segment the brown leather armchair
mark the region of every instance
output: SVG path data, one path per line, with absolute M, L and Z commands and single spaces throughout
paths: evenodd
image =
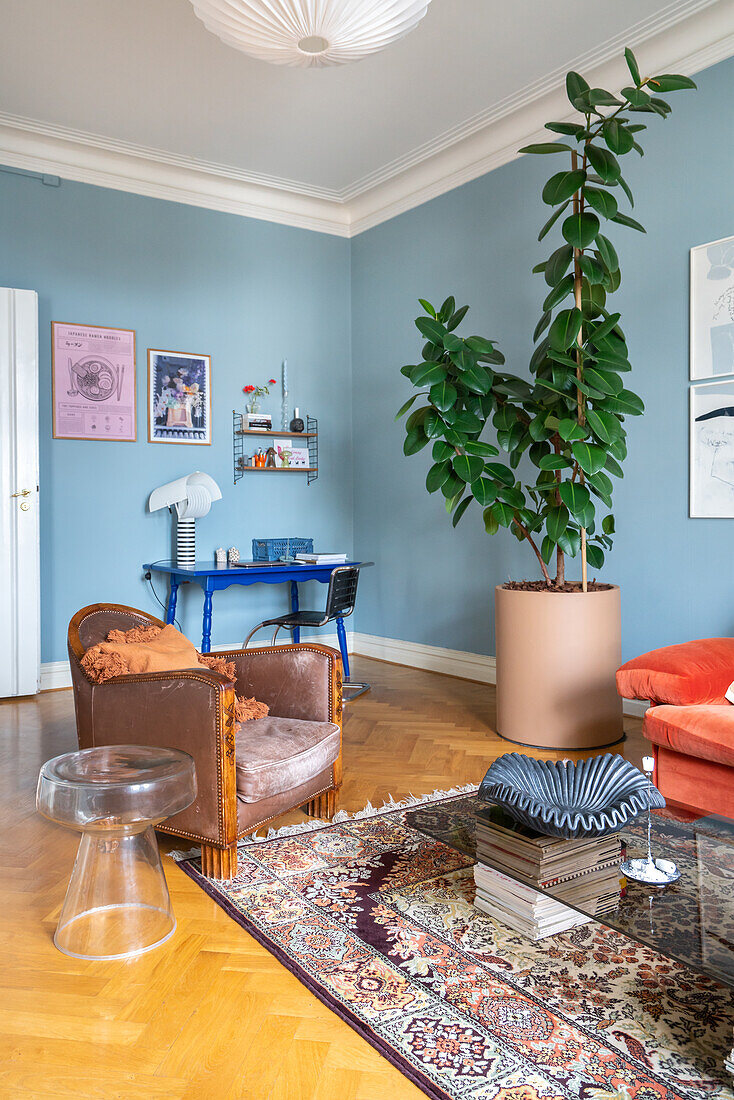
M 130 607 L 100 603 L 83 609 L 70 620 L 68 646 L 80 748 L 113 744 L 150 744 L 187 750 L 196 762 L 198 793 L 194 803 L 162 824 L 161 830 L 201 843 L 202 873 L 215 878 L 232 878 L 237 872 L 237 839 L 300 805 L 312 816 L 333 817 L 341 778 L 342 672 L 339 652 L 310 642 L 260 649 L 217 653 L 236 664 L 237 680 L 235 686 L 219 673 L 202 666 L 176 672 L 159 672 L 120 676 L 100 684 L 90 681 L 79 662 L 87 648 L 105 639 L 111 629 L 127 630 L 139 625 L 164 625 L 161 620 Z M 243 724 L 235 736 L 235 692 L 269 704 L 271 717 Z

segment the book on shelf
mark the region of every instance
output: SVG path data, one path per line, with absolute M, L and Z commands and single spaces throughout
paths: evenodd
M 248 413 L 246 416 L 246 426 L 248 430 L 268 431 L 272 430 L 272 415 L 263 413 Z

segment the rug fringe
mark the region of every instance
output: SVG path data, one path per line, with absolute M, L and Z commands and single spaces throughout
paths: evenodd
M 351 813 L 344 810 L 337 811 L 330 822 L 317 819 L 275 829 L 271 827 L 265 836 L 251 835 L 240 839 L 237 847 L 243 847 L 253 844 L 262 843 L 287 836 L 299 835 L 352 820 L 357 820 L 379 815 L 385 812 L 407 808 L 463 794 L 475 793 L 478 789 L 477 784 L 466 784 L 443 790 L 437 790 L 422 796 L 409 795 L 395 802 L 392 795 L 381 807 L 374 807 L 369 801 L 362 810 Z

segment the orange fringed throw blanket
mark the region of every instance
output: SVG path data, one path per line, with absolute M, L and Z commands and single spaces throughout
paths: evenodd
M 134 627 L 127 631 L 111 630 L 105 641 L 89 648 L 81 659 L 82 667 L 89 678 L 98 683 L 102 683 L 117 676 L 155 671 L 174 671 L 200 666 L 209 668 L 222 674 L 231 682 L 236 682 L 235 663 L 219 656 L 199 654 L 191 642 L 170 624 L 162 628 L 153 625 Z M 262 718 L 268 715 L 270 707 L 254 698 L 236 696 L 235 717 L 238 724 L 249 720 Z

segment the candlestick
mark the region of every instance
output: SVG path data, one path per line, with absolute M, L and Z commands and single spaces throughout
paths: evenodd
M 282 366 L 282 430 L 288 431 L 288 386 L 287 363 L 287 359 L 283 359 Z
M 651 846 L 651 812 L 649 795 L 653 788 L 652 777 L 654 770 L 654 757 L 643 757 L 643 770 L 648 781 L 647 838 L 647 857 L 628 860 L 622 863 L 620 869 L 623 875 L 627 878 L 635 881 L 657 886 L 664 886 L 676 881 L 680 876 L 680 872 L 673 861 L 662 859 L 653 860 Z

